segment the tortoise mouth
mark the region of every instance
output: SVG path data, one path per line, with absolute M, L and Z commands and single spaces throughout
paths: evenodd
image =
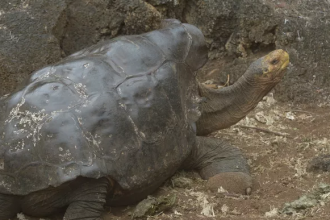
M 290 62 L 289 55 L 286 51 L 282 50 L 283 51 L 282 55 L 283 63 L 280 68 L 281 70 L 285 70 L 288 66 Z

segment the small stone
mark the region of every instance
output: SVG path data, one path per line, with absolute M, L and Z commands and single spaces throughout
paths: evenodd
M 295 120 L 295 116 L 294 113 L 290 112 L 287 112 L 285 116 L 287 119 L 291 120 Z
M 312 159 L 308 164 L 306 169 L 308 173 L 309 172 L 326 172 L 330 171 L 330 155 L 328 154 L 326 155 L 321 155 Z
M 278 215 L 278 209 L 277 208 L 273 208 L 273 209 L 265 213 L 265 217 L 269 217 L 268 218 L 274 217 Z
M 259 122 L 265 124 L 267 123 L 267 120 L 265 116 L 263 111 L 259 112 L 255 114 L 255 119 Z
M 229 207 L 225 204 L 221 207 L 221 211 L 223 214 L 227 214 L 228 210 L 229 212 Z

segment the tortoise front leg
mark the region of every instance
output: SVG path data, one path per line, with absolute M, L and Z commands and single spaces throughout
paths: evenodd
M 19 196 L 12 195 L 0 194 L 0 220 L 6 220 L 14 218 L 21 210 L 20 205 L 20 201 L 21 197 Z
M 52 187 L 32 193 L 24 197 L 21 202 L 22 206 L 22 212 L 25 214 L 36 217 L 47 217 L 65 211 L 64 219 L 67 220 L 90 220 L 101 219 L 104 209 L 108 192 L 112 192 L 113 188 L 113 184 L 111 180 L 105 177 L 98 179 L 79 177 L 77 179 L 63 184 L 57 187 Z
M 251 192 L 252 184 L 252 179 L 249 173 L 249 168 L 246 160 L 239 149 L 230 145 L 224 141 L 216 138 L 202 137 L 198 136 L 196 140 L 196 145 L 192 152 L 191 156 L 186 162 L 184 166 L 185 169 L 194 169 L 198 170 L 202 178 L 208 180 L 207 186 L 212 190 L 216 190 L 221 187 L 222 187 L 230 192 L 244 194 L 248 194 Z
M 107 178 L 102 178 L 98 179 L 91 179 L 87 182 L 86 182 L 81 185 L 74 191 L 69 195 L 69 205 L 66 211 L 63 220 L 80 220 L 82 219 L 87 220 L 98 220 L 102 219 L 101 216 L 103 214 L 107 196 L 109 191 L 111 191 L 113 186 L 111 181 Z

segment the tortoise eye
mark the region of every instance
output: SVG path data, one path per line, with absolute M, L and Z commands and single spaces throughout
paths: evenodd
M 274 65 L 278 64 L 279 60 L 277 59 L 273 59 L 271 62 L 272 65 Z

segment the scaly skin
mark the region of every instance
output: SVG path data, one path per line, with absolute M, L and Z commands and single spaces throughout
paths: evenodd
M 206 135 L 212 132 L 229 127 L 235 124 L 247 115 L 277 83 L 279 83 L 282 78 L 289 63 L 289 57 L 288 53 L 280 49 L 274 51 L 252 63 L 246 72 L 240 77 L 236 83 L 230 86 L 219 89 L 210 88 L 200 84 L 200 95 L 206 98 L 206 100 L 202 105 L 202 114 L 197 123 L 197 135 Z

